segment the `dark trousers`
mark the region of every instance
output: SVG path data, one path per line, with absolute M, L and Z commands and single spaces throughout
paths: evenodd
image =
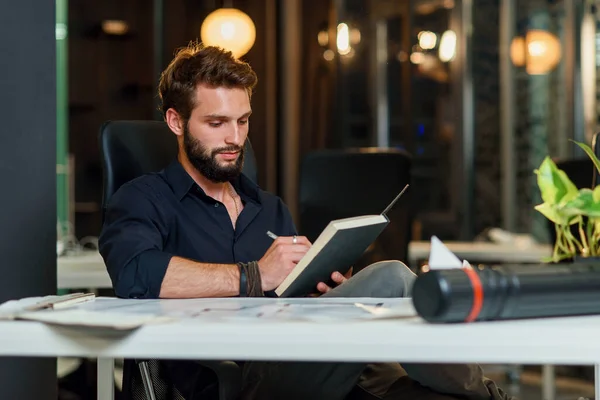
M 514 399 L 505 393 L 492 381 L 484 377 L 482 369 L 477 365 L 451 364 L 379 364 L 320 362 L 247 362 L 244 366 L 244 400 L 365 400 L 369 399 L 404 400 L 448 400 L 452 399 L 487 400 L 505 400 Z M 384 261 L 372 265 L 362 270 L 346 282 L 323 296 L 331 297 L 409 297 L 415 275 L 403 263 L 396 261 Z

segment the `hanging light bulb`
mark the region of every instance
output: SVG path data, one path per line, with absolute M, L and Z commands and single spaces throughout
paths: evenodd
M 437 35 L 434 33 L 430 31 L 421 31 L 418 35 L 419 45 L 422 49 L 427 50 L 429 50 L 434 49 L 437 43 Z
M 518 67 L 525 66 L 527 74 L 534 75 L 546 74 L 555 68 L 560 61 L 561 57 L 561 48 L 560 41 L 556 36 L 549 32 L 541 30 L 529 30 L 525 37 L 515 37 L 511 43 L 510 49 L 511 59 L 514 65 Z
M 350 33 L 348 25 L 345 23 L 339 23 L 337 29 L 337 35 L 336 42 L 338 53 L 342 55 L 347 55 L 351 52 L 350 39 Z
M 202 23 L 200 35 L 203 44 L 207 46 L 217 46 L 233 52 L 234 57 L 238 58 L 246 54 L 251 48 L 255 42 L 256 34 L 255 26 L 252 20 L 248 15 L 237 9 L 233 8 L 221 8 L 210 13 Z
M 439 52 L 439 57 L 442 62 L 448 62 L 453 60 L 456 54 L 457 38 L 455 32 L 451 30 L 448 30 L 443 33 L 440 41 Z

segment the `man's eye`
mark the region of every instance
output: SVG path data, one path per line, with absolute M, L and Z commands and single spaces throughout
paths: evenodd
M 248 122 L 248 120 L 239 120 L 238 124 L 239 123 L 241 125 L 246 125 Z
M 221 126 L 222 124 L 222 122 L 211 122 L 210 121 L 209 126 L 216 128 Z

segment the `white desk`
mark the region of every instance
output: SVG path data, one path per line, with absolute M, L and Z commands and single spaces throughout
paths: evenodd
M 444 245 L 459 258 L 472 262 L 492 262 L 515 263 L 540 263 L 544 257 L 548 257 L 552 255 L 552 246 L 543 244 L 539 244 L 534 246 L 519 248 L 514 245 L 500 244 L 485 242 L 444 242 Z M 410 267 L 416 267 L 419 260 L 427 260 L 430 253 L 430 241 L 410 241 L 408 250 Z
M 83 288 L 98 289 L 112 288 L 112 283 L 109 276 L 102 258 L 97 251 L 86 251 L 79 254 L 66 256 L 57 257 L 57 289 Z
M 25 321 L 0 321 L 0 356 L 68 356 L 120 358 L 228 359 L 346 361 L 464 362 L 580 365 L 600 363 L 600 316 L 586 317 L 494 322 L 452 325 L 434 325 L 425 323 L 416 318 L 405 320 L 342 322 L 263 321 L 259 323 L 244 323 L 205 321 L 201 324 L 183 321 L 164 324 L 148 325 L 131 332 L 92 330 L 52 326 L 41 323 Z M 245 333 L 243 343 L 238 340 L 241 330 Z
M 86 252 L 82 254 L 58 258 L 58 269 L 57 274 L 58 288 L 111 288 L 112 285 L 101 256 L 96 252 Z M 447 247 L 460 258 L 466 259 L 475 262 L 493 262 L 538 263 L 542 258 L 551 254 L 552 248 L 548 245 L 539 245 L 525 249 L 519 249 L 512 246 L 481 242 L 472 243 L 466 242 L 447 242 Z M 411 266 L 416 267 L 418 260 L 428 259 L 430 249 L 430 242 L 413 242 L 409 244 L 409 261 Z M 544 389 L 545 397 L 549 400 L 554 398 L 553 391 L 554 385 L 551 361 L 544 366 Z M 105 371 L 106 379 L 112 379 L 112 374 Z M 508 363 L 517 363 L 517 360 L 509 360 Z M 494 362 L 487 360 L 479 360 L 483 362 Z M 600 358 L 593 363 L 600 363 Z
M 147 325 L 131 332 L 91 330 L 51 326 L 35 322 L 13 321 L 0 321 L 0 356 L 58 356 L 99 357 L 99 400 L 112 399 L 112 358 L 225 359 L 310 361 L 351 361 L 382 362 L 387 361 L 452 363 L 461 362 L 578 365 L 596 365 L 596 399 L 600 398 L 599 386 L 600 342 L 597 334 L 600 330 L 600 316 L 587 317 L 562 318 L 449 325 L 432 325 L 415 318 L 381 321 L 339 322 L 263 321 L 256 323 L 205 321 L 199 322 L 183 321 L 157 325 Z M 243 344 L 238 340 L 241 330 L 244 334 Z

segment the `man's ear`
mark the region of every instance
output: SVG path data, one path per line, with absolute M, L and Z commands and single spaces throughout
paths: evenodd
M 184 121 L 178 113 L 174 109 L 170 108 L 166 111 L 165 118 L 166 122 L 170 129 L 178 136 L 182 136 L 184 132 Z

